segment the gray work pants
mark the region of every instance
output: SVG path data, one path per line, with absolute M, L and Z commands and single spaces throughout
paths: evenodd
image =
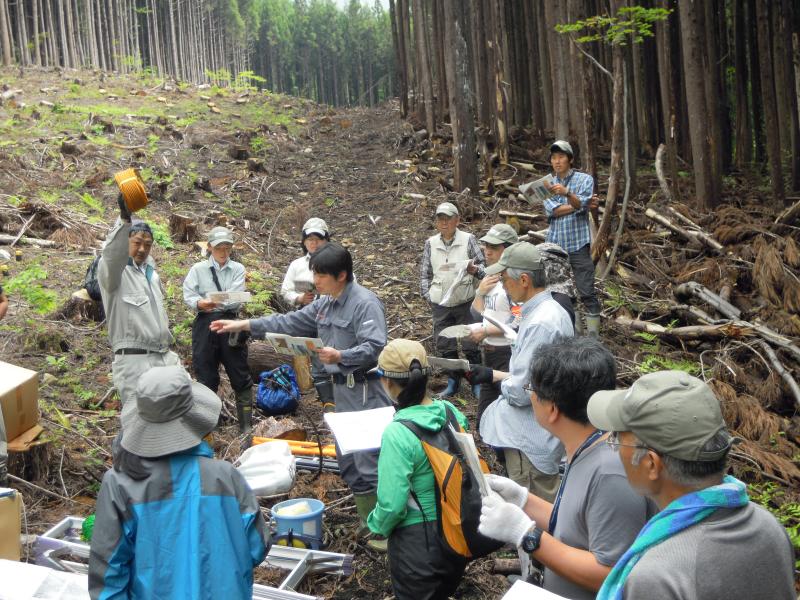
M 120 410 L 129 401 L 135 401 L 138 382 L 141 376 L 153 367 L 180 365 L 180 357 L 172 351 L 161 353 L 135 354 L 115 354 L 112 366 L 112 378 L 120 399 Z
M 378 473 L 377 469 L 379 450 L 355 452 L 346 455 L 342 454 L 337 443 L 336 451 L 341 477 L 354 494 L 364 494 L 373 493 L 377 491 Z M 336 408 L 336 412 L 349 412 L 391 406 L 392 402 L 379 379 L 372 379 L 362 383 L 355 383 L 351 389 L 345 384 L 334 383 L 333 387 Z
M 590 246 L 587 244 L 577 251 L 569 253 L 569 260 L 574 276 L 578 294 L 588 313 L 597 315 L 601 313 L 602 309 L 596 294 L 594 277 L 595 267 L 590 254 Z

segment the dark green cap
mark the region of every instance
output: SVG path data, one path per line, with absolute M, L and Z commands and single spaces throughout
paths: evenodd
M 721 458 L 728 452 L 733 438 L 728 434 L 718 401 L 711 389 L 705 382 L 682 371 L 659 371 L 642 376 L 628 390 L 599 391 L 592 395 L 587 406 L 588 417 L 592 424 L 601 430 L 622 432 L 629 431 L 650 448 L 671 457 L 694 462 L 713 461 Z M 711 449 L 706 448 L 707 443 L 721 432 L 727 437 L 727 444 Z

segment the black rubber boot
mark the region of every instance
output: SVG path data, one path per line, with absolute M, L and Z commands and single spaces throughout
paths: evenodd
M 245 434 L 249 434 L 252 429 L 252 395 L 251 388 L 247 388 L 247 389 L 236 392 L 236 401 L 237 417 L 239 424 L 240 433 Z

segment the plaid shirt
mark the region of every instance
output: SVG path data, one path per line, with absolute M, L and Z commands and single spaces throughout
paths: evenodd
M 430 239 L 426 239 L 424 249 L 420 264 L 420 294 L 425 300 L 430 300 L 429 293 L 431 282 L 433 278 L 433 269 L 431 261 L 431 246 Z M 473 259 L 477 267 L 477 271 L 473 276 L 479 280 L 483 278 L 485 273 L 485 259 L 478 241 L 474 235 L 469 234 L 467 249 L 468 258 Z
M 589 175 L 575 170 L 571 170 L 565 179 L 554 176 L 555 183 L 562 184 L 579 198 L 581 205 L 581 209 L 563 216 L 553 216 L 553 211 L 560 206 L 570 205 L 566 197 L 557 195 L 543 201 L 545 212 L 549 222 L 549 229 L 546 241 L 557 244 L 570 253 L 576 252 L 586 245 L 590 243 L 589 220 L 587 206 L 591 198 L 593 190 L 593 178 Z

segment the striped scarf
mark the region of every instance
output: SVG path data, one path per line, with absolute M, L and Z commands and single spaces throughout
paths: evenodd
M 616 564 L 607 577 L 597 595 L 597 600 L 622 600 L 625 582 L 631 571 L 647 550 L 693 525 L 702 521 L 720 508 L 733 508 L 745 506 L 749 501 L 745 484 L 730 476 L 725 476 L 722 484 L 703 489 L 683 496 L 675 500 L 648 521 L 630 547 Z

